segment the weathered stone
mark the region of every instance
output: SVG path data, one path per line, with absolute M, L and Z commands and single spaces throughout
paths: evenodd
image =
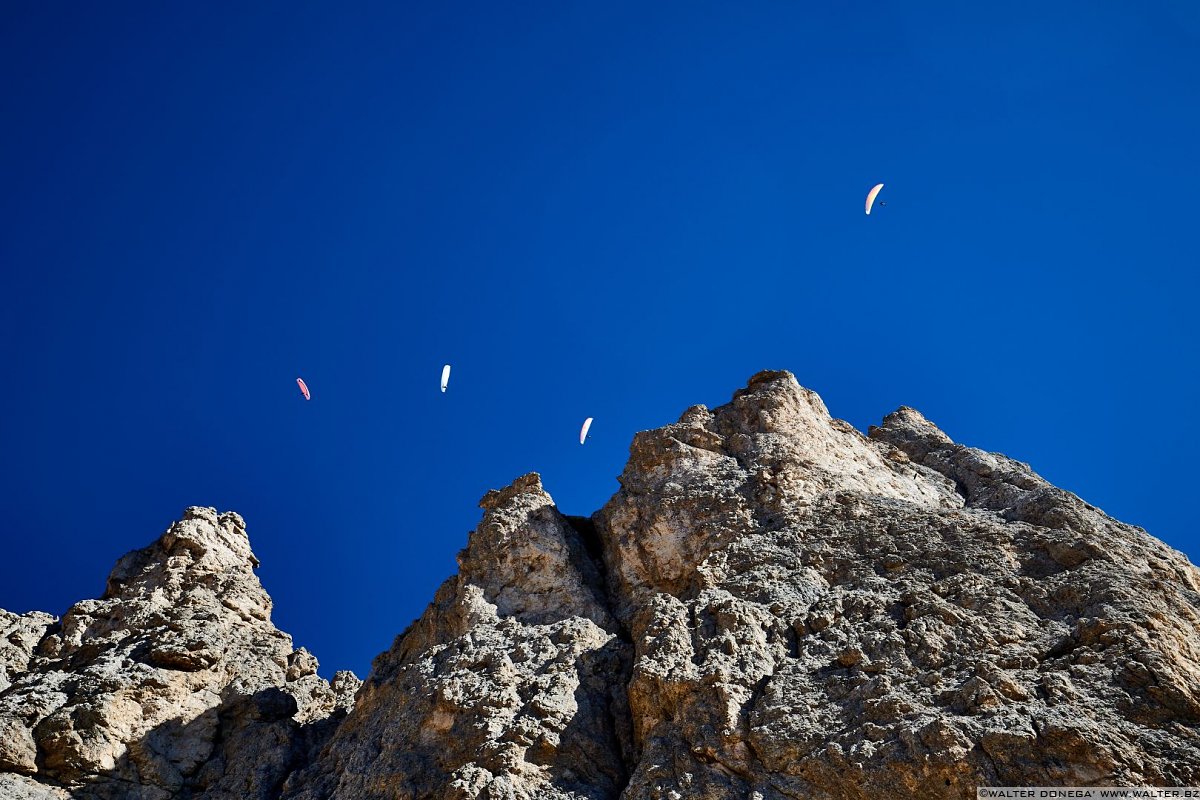
M 58 623 L 46 615 L 0 615 L 2 681 L 0 685 L 0 796 L 36 800 L 61 797 L 528 800 L 971 798 L 977 785 L 1192 785 L 1200 783 L 1200 573 L 1180 553 L 1039 478 L 1026 464 L 957 444 L 913 409 L 901 408 L 864 436 L 837 419 L 787 372 L 763 372 L 721 408 L 690 407 L 674 425 L 636 435 L 618 493 L 590 519 L 561 516 L 535 474 L 483 497 L 484 516 L 428 610 L 377 659 L 365 684 L 346 672 L 322 681 L 314 657 L 274 629 L 240 517 L 193 508 L 156 543 L 119 561 L 103 599 L 77 603 Z
M 629 626 L 636 650 L 629 693 L 638 759 L 623 797 L 904 798 L 972 797 L 975 785 L 1192 784 L 1200 777 L 1200 742 L 1197 737 L 1198 573 L 1181 554 L 1040 479 L 1023 463 L 957 445 L 912 409 L 900 409 L 866 437 L 829 418 L 820 402 L 785 373 L 760 373 L 729 405 L 711 412 L 694 407 L 674 426 L 637 435 L 619 492 L 597 516 L 617 609 Z
M 270 623 L 271 602 L 252 570 L 256 565 L 240 516 L 192 507 L 156 543 L 123 557 L 110 574 L 103 598 L 76 603 L 56 625 L 47 615 L 4 616 L 0 621 L 13 631 L 5 655 L 12 684 L 0 692 L 0 768 L 67 790 L 79 797 L 274 797 L 287 774 L 305 760 L 331 730 L 320 721 L 345 714 L 350 676 L 336 690 L 316 675 L 316 661 Z
M 51 615 L 40 612 L 33 612 L 21 615 L 11 613 L 0 609 L 0 691 L 6 689 L 18 676 L 27 671 L 34 648 L 56 621 Z
M 630 651 L 608 609 L 601 576 L 587 551 L 590 524 L 578 520 L 582 532 L 556 510 L 537 475 L 524 476 L 502 491 L 489 492 L 480 503 L 486 512 L 459 559 L 460 573 L 443 584 L 430 608 L 377 660 L 355 707 L 312 769 L 291 776 L 284 796 L 299 798 L 523 798 L 534 799 L 616 797 L 626 777 L 621 743 L 628 741 L 623 685 Z

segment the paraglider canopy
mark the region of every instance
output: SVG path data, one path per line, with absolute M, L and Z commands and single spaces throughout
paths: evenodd
M 305 400 L 310 400 L 311 398 L 310 392 L 304 380 L 300 378 L 297 378 L 296 381 L 299 388 Z
M 594 418 L 588 417 L 585 420 L 580 431 L 580 445 L 584 444 Z
M 869 216 L 877 196 L 884 185 L 881 183 L 874 186 L 869 192 L 866 198 L 865 205 L 865 213 Z
M 440 384 L 440 390 L 444 393 L 446 392 L 450 375 L 451 367 L 448 363 L 442 370 Z

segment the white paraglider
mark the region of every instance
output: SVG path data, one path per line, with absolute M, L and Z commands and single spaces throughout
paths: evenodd
M 440 386 L 441 393 L 446 393 L 451 370 L 451 366 L 448 364 L 443 367 L 441 375 Z
M 582 446 L 584 444 L 594 418 L 588 417 L 585 420 L 580 431 L 580 435 L 579 439 Z
M 869 216 L 877 196 L 885 184 L 881 183 L 874 186 L 869 192 L 866 198 L 865 205 L 865 213 Z

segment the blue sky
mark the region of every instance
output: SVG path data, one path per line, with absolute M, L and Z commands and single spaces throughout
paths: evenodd
M 1196 557 L 1200 547 L 1190 511 L 1197 436 L 1196 183 L 1200 176 L 1200 8 L 1194 4 L 762 3 L 357 4 L 89 5 L 6 4 L 0 42 L 0 356 L 5 367 L 0 403 L 1 608 L 61 612 L 74 600 L 99 595 L 113 561 L 154 538 L 189 504 L 244 514 L 279 626 L 317 654 L 324 672 L 367 665 L 426 606 L 478 518 L 481 494 L 535 469 L 566 513 L 590 514 L 613 493 L 634 431 L 672 422 L 691 403 L 721 404 L 758 369 L 787 368 L 823 396 L 832 413 L 864 429 L 901 404 L 916 406 L 957 440 L 1030 462 L 1043 476 Z M 882 180 L 887 207 L 862 215 L 865 191 Z M 439 369 L 454 364 L 451 391 L 438 393 Z M 596 418 L 587 446 L 576 441 L 583 417 Z M 295 377 L 308 381 L 313 401 L 300 398 Z

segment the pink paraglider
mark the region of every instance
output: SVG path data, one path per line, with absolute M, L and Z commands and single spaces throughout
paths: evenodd
M 302 378 L 297 378 L 296 380 L 297 384 L 305 399 L 310 401 L 311 397 L 308 387 Z

